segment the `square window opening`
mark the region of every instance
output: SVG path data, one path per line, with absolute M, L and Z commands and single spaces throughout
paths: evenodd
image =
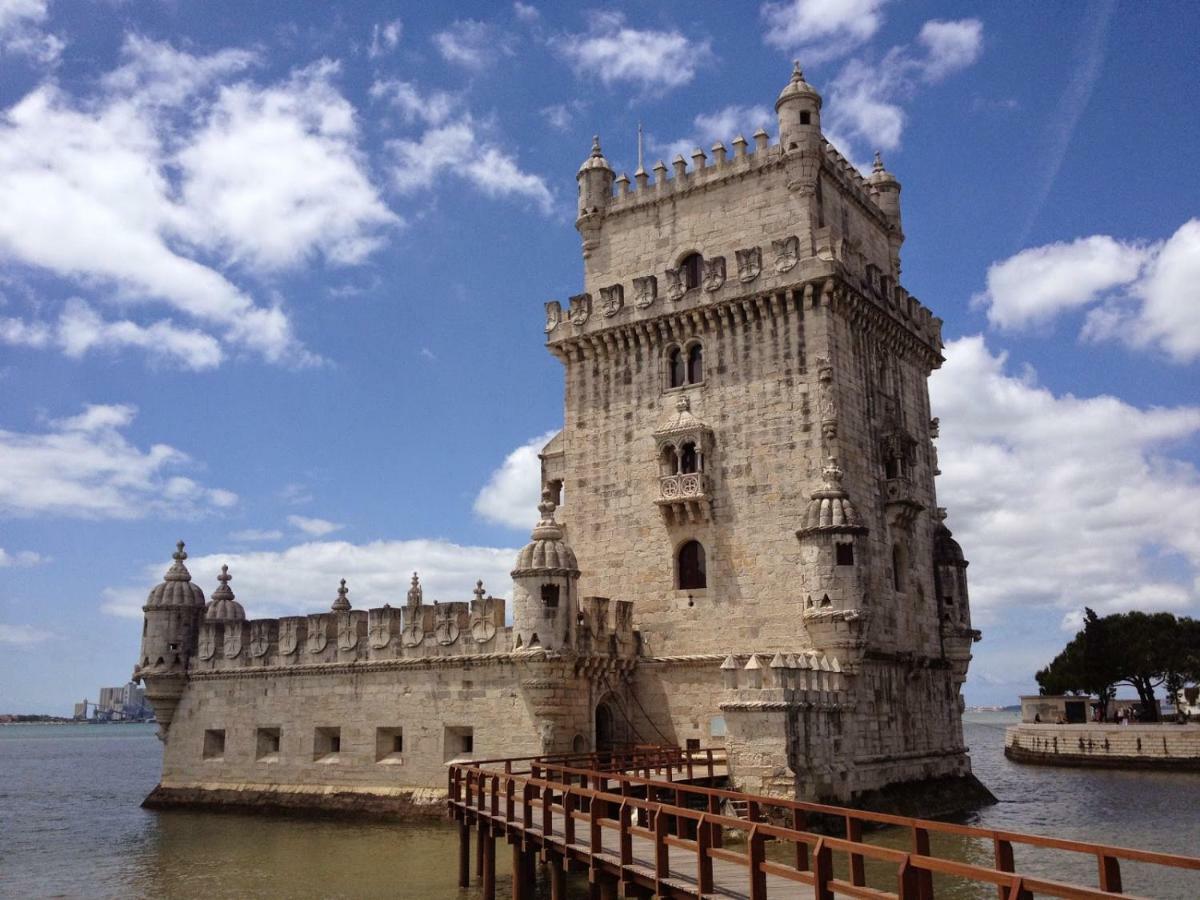
M 378 727 L 376 731 L 376 762 L 400 765 L 403 761 L 404 741 L 403 728 L 398 726 Z
M 319 727 L 314 730 L 313 757 L 315 761 L 336 761 L 341 751 L 341 727 Z
M 256 732 L 256 760 L 263 761 L 277 760 L 280 749 L 281 737 L 281 729 L 277 727 L 259 727 Z
M 685 750 L 692 751 L 699 750 L 701 742 L 698 738 L 687 738 L 685 744 Z
M 226 731 L 223 729 L 208 729 L 204 731 L 203 746 L 203 759 L 222 759 L 224 756 Z
M 444 754 L 447 761 L 458 758 L 471 756 L 474 752 L 474 738 L 473 727 L 467 726 L 446 726 L 444 734 Z
M 840 566 L 850 566 L 854 565 L 854 549 L 853 544 L 845 543 L 838 543 L 836 546 L 836 564 Z

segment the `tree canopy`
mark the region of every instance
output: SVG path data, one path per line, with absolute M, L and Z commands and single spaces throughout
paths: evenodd
M 1171 697 L 1186 684 L 1200 681 L 1200 621 L 1167 613 L 1126 612 L 1100 617 L 1088 607 L 1085 611 L 1084 627 L 1049 664 L 1035 675 L 1042 694 L 1088 693 L 1100 697 L 1102 717 L 1119 684 L 1126 684 L 1136 689 L 1142 705 L 1144 719 L 1154 719 L 1158 713 L 1154 700 L 1155 689 L 1161 684 Z

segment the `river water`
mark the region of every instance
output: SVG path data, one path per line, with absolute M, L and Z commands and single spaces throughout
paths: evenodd
M 404 825 L 187 812 L 147 812 L 138 806 L 157 780 L 162 752 L 151 725 L 0 726 L 0 897 L 207 898 L 354 898 L 385 897 L 476 900 L 475 887 L 461 891 L 455 886 L 456 837 L 448 823 Z M 966 732 L 976 773 L 1001 801 L 967 820 L 972 824 L 1196 855 L 1200 853 L 1200 775 L 1043 768 L 1010 764 L 1002 755 L 1003 727 L 1016 719 L 1004 713 L 968 714 Z M 1200 873 L 1156 873 L 1124 865 L 1126 890 L 1146 896 L 1192 900 L 1200 896 Z M 1095 884 L 1095 863 L 1043 856 L 1035 861 L 1018 853 L 1018 869 L 1027 862 L 1043 874 Z M 934 850 L 989 864 L 991 847 L 936 842 Z M 938 886 L 937 898 L 996 897 L 994 893 L 947 882 Z M 497 852 L 499 897 L 511 895 L 506 852 Z M 869 836 L 870 841 L 901 846 L 905 837 L 887 832 Z M 571 896 L 582 895 L 581 882 L 574 882 Z

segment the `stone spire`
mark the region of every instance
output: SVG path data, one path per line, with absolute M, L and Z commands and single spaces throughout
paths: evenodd
M 245 619 L 245 612 L 241 604 L 237 601 L 229 583 L 232 579 L 228 565 L 222 565 L 221 572 L 218 576 L 219 586 L 213 593 L 205 615 L 206 621 L 241 621 Z
M 482 580 L 477 580 L 476 586 L 473 592 L 475 599 L 478 603 L 482 603 L 486 596 L 486 592 L 484 588 Z
M 411 580 L 410 588 L 407 594 L 407 605 L 410 607 L 418 607 L 422 605 L 423 599 L 423 590 L 419 581 L 418 573 L 414 571 Z
M 201 608 L 205 606 L 204 594 L 200 587 L 191 583 L 192 578 L 184 562 L 188 558 L 184 542 L 179 540 L 176 551 L 172 556 L 173 561 L 164 576 L 163 582 L 152 589 L 147 599 L 146 607 L 168 607 L 177 606 Z
M 331 607 L 332 611 L 337 612 L 343 612 L 351 610 L 351 605 L 348 599 L 349 590 L 346 586 L 346 579 L 341 579 L 339 588 L 337 592 L 337 596 Z
M 564 539 L 563 531 L 554 518 L 556 506 L 549 488 L 544 488 L 538 508 L 541 517 L 531 533 L 531 541 L 520 551 L 512 575 L 517 578 L 524 574 L 550 572 L 577 575 L 579 570 L 574 552 Z

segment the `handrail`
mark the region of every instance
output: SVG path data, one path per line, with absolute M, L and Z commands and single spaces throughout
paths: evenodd
M 767 875 L 814 886 L 817 896 L 895 897 L 901 900 L 931 900 L 934 872 L 993 885 L 1002 899 L 1025 900 L 1035 892 L 1063 898 L 1101 898 L 1122 894 L 1119 859 L 1200 871 L 1200 858 L 856 810 L 823 804 L 761 796 L 648 776 L 664 768 L 669 779 L 675 770 L 693 775 L 698 768 L 710 775 L 724 750 L 642 746 L 626 757 L 646 776 L 620 771 L 575 768 L 558 760 L 595 757 L 595 753 L 458 762 L 449 765 L 450 813 L 493 822 L 506 829 L 534 834 L 561 853 L 578 853 L 576 821 L 587 823 L 582 840 L 592 857 L 603 850 L 602 830 L 617 830 L 622 868 L 632 865 L 631 842 L 634 836 L 654 843 L 656 883 L 669 876 L 669 847 L 682 847 L 697 854 L 697 886 L 712 885 L 712 861 L 722 860 L 746 867 L 753 900 L 766 897 Z M 1098 889 L 1015 872 L 1013 844 L 1086 854 L 1098 860 Z M 990 840 L 995 848 L 995 867 L 960 862 L 932 855 L 929 838 L 932 832 Z M 866 844 L 862 839 L 862 823 L 900 826 L 913 830 L 913 848 L 907 851 Z M 896 866 L 897 893 L 866 887 L 864 861 Z M 809 813 L 844 819 L 845 838 L 819 835 L 807 830 Z M 766 858 L 763 845 L 770 840 L 794 846 L 794 865 Z M 849 861 L 849 881 L 833 878 L 832 853 L 844 853 Z M 723 815 L 719 810 L 724 799 L 747 803 L 747 818 Z M 746 852 L 724 847 L 724 833 L 733 829 L 746 834 Z M 552 833 L 555 812 L 562 816 L 564 839 Z M 512 772 L 513 762 L 529 762 L 530 772 Z M 699 809 L 688 806 L 687 797 L 703 798 Z M 793 826 L 775 824 L 781 817 Z

